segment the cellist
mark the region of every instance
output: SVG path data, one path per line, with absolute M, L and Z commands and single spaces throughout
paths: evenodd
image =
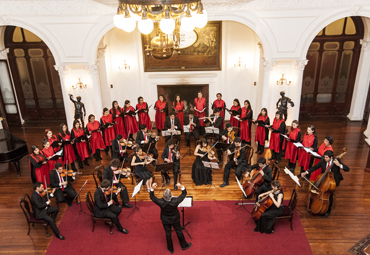
M 308 170 L 304 172 L 303 172 L 299 175 L 296 176 L 299 177 L 303 177 L 321 168 L 321 173 L 323 173 L 333 164 L 334 164 L 331 169 L 331 171 L 334 175 L 334 179 L 337 187 L 338 186 L 339 186 L 341 180 L 344 180 L 340 171 L 343 170 L 347 172 L 350 170 L 349 167 L 342 163 L 340 159 L 336 159 L 334 160 L 333 161 L 334 157 L 333 151 L 329 150 L 324 153 L 324 155 L 318 164 L 315 165 Z M 330 195 L 329 200 L 329 204 L 327 212 L 323 215 L 323 218 L 327 218 L 330 215 L 331 209 L 333 202 L 333 196 L 334 192 L 333 191 Z
M 263 157 L 262 157 L 258 159 L 257 164 L 255 164 L 250 167 L 245 175 L 246 179 L 247 178 L 251 175 L 250 174 L 253 169 L 260 169 L 257 171 L 259 171 L 262 176 L 262 177 L 264 180 L 261 185 L 257 188 L 255 193 L 256 195 L 256 201 L 257 201 L 260 194 L 265 192 L 269 190 L 270 189 L 270 185 L 273 180 L 272 175 L 272 169 L 267 165 L 266 167 L 266 159 Z

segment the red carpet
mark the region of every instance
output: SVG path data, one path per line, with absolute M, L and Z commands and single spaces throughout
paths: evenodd
M 175 232 L 172 233 L 175 253 L 182 254 L 197 254 L 201 255 L 210 254 L 268 254 L 275 255 L 282 254 L 286 255 L 297 254 L 302 255 L 313 254 L 297 212 L 294 217 L 293 226 L 294 231 L 291 231 L 289 222 L 279 222 L 275 224 L 275 233 L 269 235 L 253 232 L 255 225 L 253 219 L 246 226 L 245 224 L 250 217 L 249 213 L 243 209 L 236 210 L 235 201 L 195 201 L 193 208 L 185 208 L 185 222 L 192 222 L 186 227 L 193 239 L 189 238 L 184 230 L 184 234 L 187 241 L 194 245 L 188 250 L 182 251 Z M 79 207 L 75 204 L 66 210 L 59 226 L 61 233 L 67 240 L 61 241 L 54 236 L 46 253 L 51 255 L 60 254 L 69 255 L 80 254 L 146 254 L 150 255 L 163 254 L 170 254 L 166 247 L 166 237 L 160 219 L 160 208 L 151 202 L 138 202 L 138 206 L 145 219 L 136 211 L 127 219 L 128 214 L 133 210 L 124 208 L 120 216 L 121 225 L 131 232 L 127 235 L 122 234 L 114 228 L 114 234 L 110 235 L 108 226 L 101 222 L 95 223 L 95 231 L 91 233 L 92 227 L 91 217 L 82 212 L 78 219 Z M 85 204 L 82 204 L 84 211 L 88 211 Z M 248 205 L 247 209 L 251 211 L 253 205 Z

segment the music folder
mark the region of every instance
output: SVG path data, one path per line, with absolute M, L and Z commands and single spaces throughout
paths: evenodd
M 58 144 L 63 142 L 60 141 L 55 141 L 51 144 L 49 145 L 54 148 L 61 146 Z
M 184 207 L 193 207 L 193 196 L 186 196 L 184 200 L 177 206 L 181 208 Z
M 208 168 L 216 169 L 220 169 L 218 164 L 219 163 L 215 162 L 202 161 L 203 165 Z
M 205 131 L 206 133 L 210 133 L 219 134 L 219 129 L 214 127 L 205 127 Z

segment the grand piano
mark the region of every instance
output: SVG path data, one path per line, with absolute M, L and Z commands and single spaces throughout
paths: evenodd
M 20 176 L 21 172 L 20 171 L 20 162 L 19 164 L 20 159 L 29 153 L 28 151 L 27 144 L 25 141 L 11 134 L 6 130 L 2 129 L 0 129 L 0 163 L 4 163 L 13 162 L 16 168 L 18 176 Z

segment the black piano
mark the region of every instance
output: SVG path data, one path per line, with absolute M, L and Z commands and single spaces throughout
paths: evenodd
M 27 144 L 25 141 L 11 134 L 6 130 L 2 129 L 0 129 L 0 163 L 4 163 L 13 162 L 16 168 L 19 177 L 21 173 L 20 170 L 20 165 L 19 163 L 20 159 L 29 153 L 28 151 Z

